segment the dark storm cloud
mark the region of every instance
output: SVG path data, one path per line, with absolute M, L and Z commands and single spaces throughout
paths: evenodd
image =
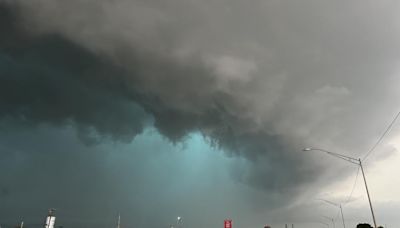
M 150 119 L 154 118 L 154 126 L 164 135 L 173 141 L 179 141 L 192 131 L 200 131 L 217 145 L 232 154 L 243 156 L 253 161 L 262 160 L 266 163 L 261 166 L 262 174 L 252 173 L 242 180 L 256 186 L 274 191 L 286 189 L 297 190 L 293 187 L 311 180 L 314 176 L 313 171 L 301 172 L 306 165 L 299 155 L 292 155 L 290 146 L 281 136 L 272 134 L 262 129 L 256 130 L 251 129 L 257 124 L 251 119 L 243 116 L 238 110 L 247 108 L 236 101 L 234 96 L 227 92 L 218 90 L 216 86 L 217 82 L 212 69 L 195 57 L 179 61 L 169 58 L 165 55 L 135 48 L 118 49 L 114 54 L 130 66 L 119 65 L 104 55 L 96 54 L 65 37 L 57 33 L 27 34 L 23 26 L 24 22 L 17 5 L 13 13 L 4 3 L 2 21 L 10 22 L 4 27 L 1 57 L 1 115 L 5 118 L 17 118 L 28 123 L 36 123 L 49 122 L 55 124 L 67 124 L 72 121 L 77 124 L 80 135 L 85 140 L 96 140 L 96 136 L 110 136 L 114 139 L 129 140 L 142 131 L 145 126 L 149 126 Z M 261 176 L 268 174 L 267 181 Z M 295 178 L 292 173 L 298 174 Z
M 112 75 L 121 74 L 118 70 L 78 45 L 56 34 L 50 34 L 36 37 L 23 33 L 16 25 L 21 22 L 15 12 L 11 11 L 6 5 L 1 4 L 2 29 L 0 61 L 0 115 L 4 118 L 16 118 L 31 123 L 50 122 L 56 124 L 62 124 L 71 121 L 77 122 L 82 131 L 92 132 L 90 127 L 94 128 L 99 135 L 109 135 L 117 139 L 131 140 L 132 137 L 141 132 L 146 124 L 147 117 L 143 109 L 131 102 L 127 102 L 127 98 L 123 96 L 123 83 L 118 81 L 110 81 L 108 76 L 103 78 L 102 75 Z
M 397 4 L 356 1 L 352 2 L 290 1 L 227 1 L 223 0 L 187 1 L 126 1 L 90 0 L 50 1 L 46 0 L 26 1 L 0 1 L 1 7 L 0 94 L 0 115 L 4 121 L 18 121 L 28 125 L 52 124 L 58 126 L 74 126 L 85 142 L 98 142 L 105 138 L 128 142 L 147 127 L 155 126 L 160 133 L 173 142 L 183 142 L 190 132 L 200 132 L 211 144 L 223 149 L 227 155 L 248 159 L 250 169 L 235 168 L 232 172 L 235 178 L 265 191 L 268 195 L 264 201 L 255 196 L 252 203 L 262 208 L 286 204 L 310 183 L 321 186 L 346 174 L 347 169 L 331 160 L 299 153 L 303 146 L 314 145 L 337 151 L 354 151 L 352 156 L 359 156 L 382 131 L 382 125 L 397 112 L 400 101 L 397 86 L 399 38 Z M 337 170 L 327 178 L 320 178 L 333 169 Z M 310 196 L 315 192 L 305 192 Z

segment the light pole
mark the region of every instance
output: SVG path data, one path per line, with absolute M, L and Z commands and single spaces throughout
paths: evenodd
M 347 228 L 345 226 L 344 216 L 343 213 L 342 206 L 341 204 L 337 204 L 327 200 L 322 199 L 318 199 L 320 200 L 331 205 L 335 206 L 340 208 L 341 215 L 343 224 L 343 228 Z
M 374 224 L 374 227 L 377 228 L 377 226 L 373 209 L 372 205 L 368 188 L 364 171 L 361 159 L 358 159 L 344 155 L 329 151 L 323 149 L 315 148 L 304 148 L 303 151 L 318 151 L 326 153 L 330 155 L 341 159 L 351 163 L 354 164 L 358 165 L 361 169 L 365 186 L 368 199 L 371 212 Z
M 321 224 L 325 225 L 329 228 L 329 224 L 322 222 L 318 222 Z
M 334 228 L 335 228 L 335 223 L 333 218 L 326 216 L 321 216 L 323 217 L 331 221 L 332 221 L 333 227 Z
M 178 216 L 177 219 L 177 228 L 182 228 L 182 217 Z

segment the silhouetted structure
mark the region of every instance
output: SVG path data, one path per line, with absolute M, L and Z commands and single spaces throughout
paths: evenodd
M 55 222 L 56 216 L 55 218 L 54 213 L 55 209 L 49 209 L 48 216 L 47 216 L 45 221 L 44 228 L 54 228 L 55 226 Z
M 361 224 L 361 223 L 357 225 L 357 228 L 374 228 L 369 224 L 365 223 Z

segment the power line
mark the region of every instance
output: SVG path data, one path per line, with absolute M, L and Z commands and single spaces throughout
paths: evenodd
M 382 135 L 374 145 L 367 153 L 363 159 L 362 159 L 363 161 L 367 159 L 367 158 L 376 148 L 381 142 L 384 138 L 389 132 L 392 128 L 394 124 L 400 115 L 400 112 L 399 112 L 392 121 L 389 125 L 385 131 Z
M 356 176 L 351 192 L 347 198 L 347 199 L 344 203 L 345 206 L 348 202 L 349 203 L 350 200 L 354 192 L 357 181 L 359 175 L 360 167 L 358 167 Z
M 354 179 L 354 183 L 351 191 L 348 197 L 347 196 L 347 200 L 342 204 L 341 205 L 345 206 L 350 200 L 354 192 L 357 181 L 359 175 L 360 167 L 358 167 L 355 180 Z M 340 217 L 341 208 L 339 208 L 335 217 L 334 216 L 334 220 L 338 219 L 339 215 Z

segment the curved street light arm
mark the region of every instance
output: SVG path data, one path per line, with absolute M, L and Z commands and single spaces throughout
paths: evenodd
M 322 149 L 318 148 L 314 148 L 310 147 L 312 148 L 306 148 L 302 150 L 305 151 L 318 151 L 323 152 L 335 157 L 340 158 L 347 161 L 352 163 L 355 164 L 359 165 L 359 159 L 341 154 L 337 153 Z

